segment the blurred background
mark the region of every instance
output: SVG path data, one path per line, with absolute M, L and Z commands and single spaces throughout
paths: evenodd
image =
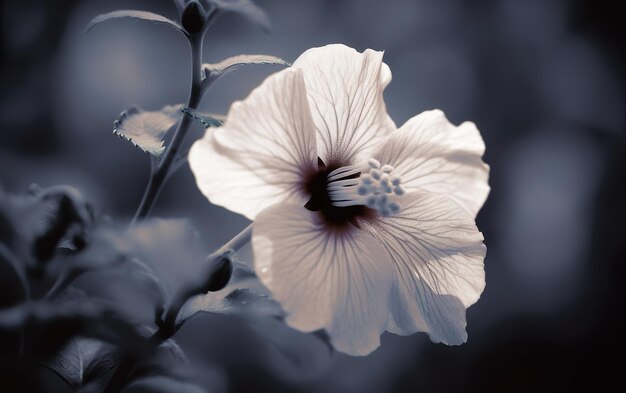
M 309 352 L 289 363 L 280 357 L 280 348 L 255 335 L 254 329 L 227 317 L 201 317 L 186 325 L 177 338 L 190 357 L 198 381 L 212 392 L 280 392 L 559 391 L 585 382 L 606 383 L 617 376 L 609 355 L 624 355 L 619 348 L 623 302 L 619 287 L 626 260 L 626 210 L 624 25 L 617 5 L 589 0 L 413 1 L 336 0 L 314 1 L 257 0 L 272 18 L 273 30 L 268 34 L 237 15 L 225 15 L 216 22 L 205 40 L 205 62 L 216 62 L 231 55 L 263 53 L 294 61 L 306 48 L 340 42 L 362 51 L 367 48 L 383 50 L 394 77 L 385 94 L 388 111 L 398 125 L 425 109 L 442 108 L 452 122 L 475 121 L 485 139 L 492 192 L 477 220 L 487 242 L 487 287 L 479 302 L 468 310 L 468 343 L 458 348 L 434 344 L 423 334 L 403 338 L 385 333 L 381 347 L 369 357 L 357 358 L 335 354 L 328 364 L 319 364 Z M 10 192 L 23 192 L 32 182 L 45 186 L 63 183 L 80 188 L 101 213 L 119 219 L 131 217 L 141 198 L 150 169 L 149 156 L 111 134 L 113 122 L 121 112 L 134 104 L 150 111 L 186 101 L 189 85 L 189 55 L 185 40 L 166 26 L 116 21 L 82 36 L 82 30 L 94 15 L 122 8 L 151 10 L 176 19 L 176 9 L 170 0 L 83 0 L 28 1 L 4 0 L 0 10 L 0 186 Z M 209 250 L 219 246 L 247 224 L 245 218 L 210 205 L 196 188 L 187 165 L 171 178 L 152 213 L 158 217 L 189 217 Z M 246 66 L 218 81 L 201 104 L 202 111 L 225 114 L 231 102 L 243 98 L 278 66 Z

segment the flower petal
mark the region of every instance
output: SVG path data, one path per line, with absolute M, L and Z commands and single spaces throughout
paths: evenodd
M 210 201 L 252 219 L 264 208 L 278 202 L 293 199 L 305 204 L 309 197 L 304 194 L 301 182 L 304 174 L 317 167 L 317 157 L 314 127 L 306 97 L 302 70 L 286 69 L 269 77 L 244 100 L 234 103 L 231 107 L 225 125 L 218 129 L 209 128 L 204 137 L 193 145 L 190 151 L 189 162 L 199 188 Z
M 399 199 L 402 209 L 399 215 L 381 219 L 372 225 L 372 235 L 379 239 L 392 258 L 395 266 L 396 284 L 392 293 L 389 332 L 406 335 L 421 331 L 428 333 L 432 341 L 456 346 L 467 340 L 465 309 L 477 301 L 485 286 L 485 280 L 483 260 L 486 252 L 482 235 L 476 227 L 473 218 L 452 200 L 440 194 L 412 192 Z
M 325 328 L 329 334 L 334 347 L 340 351 L 354 355 L 366 355 L 379 346 L 381 333 L 385 331 L 388 321 L 389 296 L 392 282 L 393 270 L 389 256 L 377 241 L 364 231 L 355 228 L 340 233 L 331 231 L 321 222 L 317 213 L 293 204 L 278 204 L 261 212 L 254 223 L 252 240 L 255 258 L 255 269 L 262 282 L 268 287 L 274 298 L 280 302 L 288 315 L 287 322 L 292 327 L 307 332 Z
M 391 73 L 388 66 L 382 62 L 383 53 L 368 49 L 362 53 L 343 45 L 336 44 L 307 50 L 292 65 L 303 70 L 311 109 L 317 132 L 319 155 L 326 164 L 339 163 L 345 165 L 358 159 L 367 159 L 372 148 L 383 138 L 395 130 L 395 125 L 387 113 L 382 91 L 391 80 Z
M 402 178 L 402 185 L 407 191 L 418 190 L 447 194 L 475 217 L 485 201 L 490 190 L 488 183 L 489 166 L 482 161 L 485 145 L 474 123 L 466 121 L 457 127 L 449 122 L 441 110 L 433 110 L 424 112 L 408 120 L 397 132 L 393 133 L 375 156 L 381 163 L 392 165 Z

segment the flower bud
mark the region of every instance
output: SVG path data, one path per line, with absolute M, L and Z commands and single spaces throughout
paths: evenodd
M 191 34 L 196 34 L 202 30 L 206 21 L 207 16 L 205 11 L 201 5 L 195 0 L 191 0 L 186 6 L 182 14 L 182 25 L 187 32 Z
M 232 262 L 230 257 L 230 253 L 226 253 L 220 256 L 216 262 L 215 260 L 215 268 L 212 272 L 209 278 L 205 288 L 205 292 L 213 292 L 218 291 L 222 289 L 227 285 L 230 280 L 233 271 L 233 267 Z

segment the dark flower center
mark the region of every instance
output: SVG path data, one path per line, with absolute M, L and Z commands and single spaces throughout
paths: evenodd
M 327 165 L 318 157 L 318 170 L 305 176 L 304 187 L 305 191 L 311 196 L 309 200 L 305 205 L 308 210 L 319 212 L 320 216 L 329 228 L 341 231 L 349 229 L 351 224 L 360 228 L 360 220 L 370 220 L 375 217 L 376 211 L 365 206 L 361 205 L 342 207 L 334 206 L 328 192 L 328 182 L 327 178 L 330 172 L 343 166 L 341 163 L 335 163 L 331 162 Z M 345 179 L 358 178 L 361 174 L 359 173 L 341 178 Z

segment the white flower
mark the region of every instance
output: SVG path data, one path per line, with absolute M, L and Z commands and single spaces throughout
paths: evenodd
M 244 100 L 232 105 L 224 128 L 208 130 L 204 138 L 195 143 L 188 158 L 199 188 L 210 201 L 254 220 L 252 241 L 257 274 L 287 312 L 287 324 L 302 331 L 327 330 L 336 349 L 354 355 L 366 355 L 378 347 L 384 330 L 403 335 L 426 331 L 432 340 L 452 345 L 466 342 L 465 309 L 477 301 L 485 286 L 483 260 L 487 249 L 473 219 L 488 195 L 488 166 L 481 160 L 485 146 L 474 124 L 467 122 L 455 127 L 437 110 L 418 114 L 398 129 L 387 114 L 382 92 L 391 79 L 391 71 L 382 61 L 383 53 L 370 50 L 361 53 L 340 44 L 306 50 L 290 68 L 270 76 Z

